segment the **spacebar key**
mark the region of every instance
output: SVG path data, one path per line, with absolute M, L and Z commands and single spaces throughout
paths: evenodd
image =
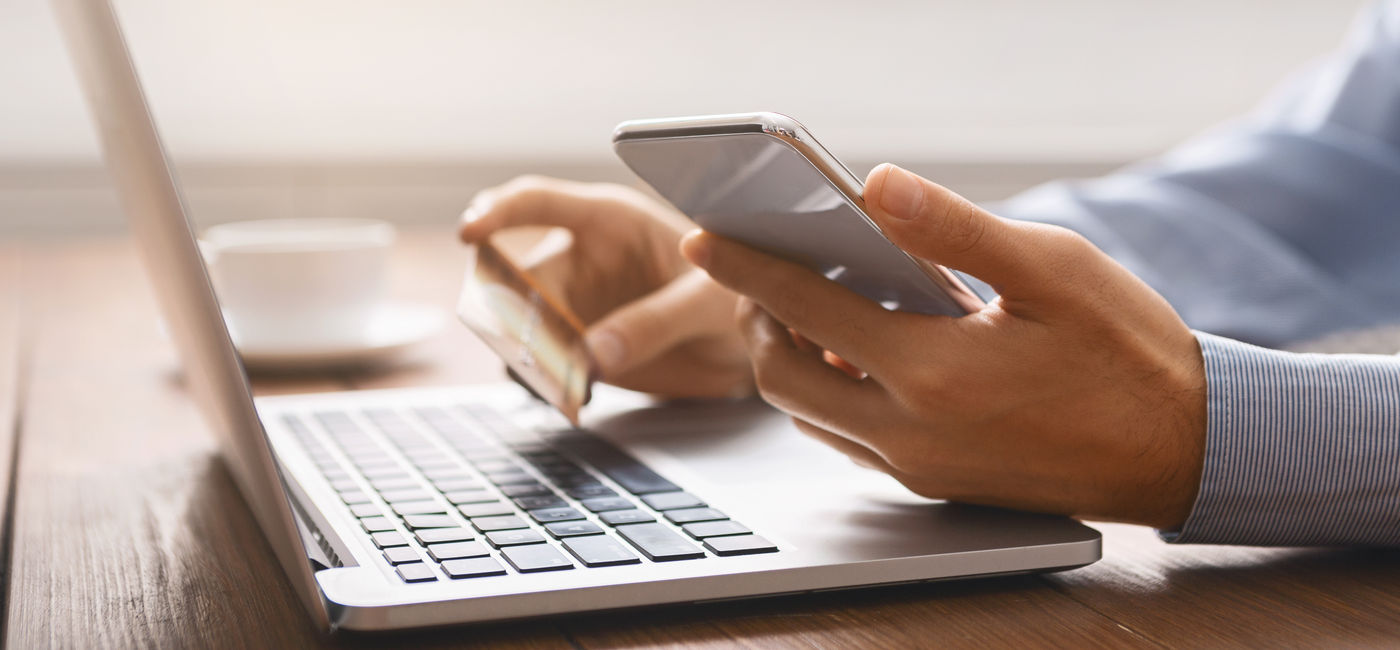
M 703 551 L 666 526 L 658 523 L 646 523 L 617 526 L 616 531 L 651 560 L 655 562 L 701 558 L 705 555 Z

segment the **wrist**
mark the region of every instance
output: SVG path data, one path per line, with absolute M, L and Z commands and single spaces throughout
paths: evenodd
M 1193 336 L 1189 336 L 1189 352 L 1173 383 L 1175 387 L 1167 395 L 1171 407 L 1163 411 L 1174 414 L 1160 435 L 1170 441 L 1166 446 L 1172 448 L 1160 470 L 1159 498 L 1155 500 L 1160 506 L 1144 523 L 1160 529 L 1171 530 L 1179 529 L 1185 522 L 1194 506 L 1200 487 L 1204 464 L 1208 421 L 1208 390 L 1204 358 L 1199 341 Z

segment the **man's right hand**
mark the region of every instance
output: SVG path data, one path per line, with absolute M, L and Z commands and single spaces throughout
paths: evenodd
M 589 184 L 527 175 L 477 194 L 463 214 L 459 234 L 466 244 L 480 241 L 503 229 L 519 226 L 545 226 L 562 228 L 543 239 L 521 264 L 545 289 L 561 299 L 588 325 L 586 339 L 603 381 L 626 388 L 673 397 L 719 397 L 752 392 L 752 369 L 734 318 L 736 296 L 693 267 L 678 252 L 679 239 L 694 225 L 672 208 L 633 189 L 616 184 Z

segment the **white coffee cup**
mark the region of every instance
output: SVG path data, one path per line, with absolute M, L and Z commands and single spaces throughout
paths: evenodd
M 205 230 L 199 244 L 235 343 L 251 343 L 261 347 L 290 349 L 352 340 L 364 330 L 385 300 L 388 254 L 397 234 L 387 222 L 364 219 L 317 218 L 242 221 L 218 225 Z

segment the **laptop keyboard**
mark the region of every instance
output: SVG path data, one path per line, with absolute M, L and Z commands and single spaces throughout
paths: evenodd
M 409 583 L 628 565 L 776 552 L 772 543 L 599 438 L 577 434 L 553 437 L 521 428 L 482 404 L 449 408 L 369 409 L 358 411 L 323 411 L 310 414 L 327 436 L 320 439 L 300 416 L 286 414 L 284 421 L 401 580 Z

